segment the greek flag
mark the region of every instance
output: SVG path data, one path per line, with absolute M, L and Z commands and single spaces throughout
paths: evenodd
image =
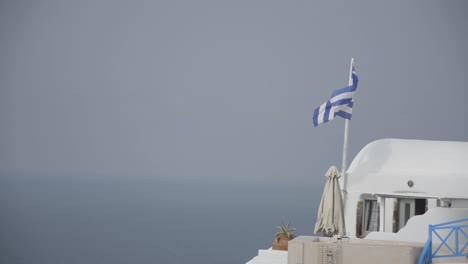
M 349 120 L 351 119 L 354 98 L 354 94 L 357 88 L 358 82 L 358 78 L 353 64 L 351 73 L 352 79 L 352 85 L 339 89 L 335 90 L 332 94 L 331 98 L 320 106 L 314 110 L 313 118 L 313 122 L 315 127 L 320 124 L 325 123 L 334 119 L 336 115 Z

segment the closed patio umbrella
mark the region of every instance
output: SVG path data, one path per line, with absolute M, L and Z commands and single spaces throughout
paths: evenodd
M 345 229 L 343 200 L 338 180 L 340 176 L 340 174 L 338 170 L 335 166 L 331 166 L 328 170 L 325 176 L 327 177 L 323 193 L 318 212 L 316 225 L 315 226 L 314 233 L 318 233 L 322 232 L 329 236 L 332 236 L 338 234 L 345 235 L 346 231 Z

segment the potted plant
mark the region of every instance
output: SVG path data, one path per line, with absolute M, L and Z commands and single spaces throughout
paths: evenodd
M 282 250 L 287 251 L 288 249 L 288 241 L 293 239 L 294 237 L 295 236 L 291 233 L 297 229 L 295 228 L 290 228 L 290 223 L 286 224 L 284 224 L 280 226 L 276 226 L 280 231 L 275 234 L 275 239 L 272 245 L 272 249 L 275 250 Z

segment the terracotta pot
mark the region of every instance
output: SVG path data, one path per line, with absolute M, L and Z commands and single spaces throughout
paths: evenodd
M 275 250 L 282 250 L 287 251 L 288 249 L 288 241 L 293 239 L 293 237 L 289 237 L 285 235 L 278 235 L 275 239 L 272 245 L 272 249 Z

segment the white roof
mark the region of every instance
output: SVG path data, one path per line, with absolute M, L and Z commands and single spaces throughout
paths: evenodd
M 271 248 L 267 250 L 259 250 L 258 256 L 255 257 L 246 263 L 247 264 L 287 264 L 288 262 L 288 251 L 276 250 L 272 250 Z
M 421 140 L 389 139 L 381 139 L 368 144 L 360 151 L 351 164 L 347 172 L 347 190 L 350 192 L 400 194 L 428 197 L 453 198 L 468 198 L 468 153 L 468 142 L 435 141 Z M 410 180 L 414 183 L 413 187 L 407 186 Z

